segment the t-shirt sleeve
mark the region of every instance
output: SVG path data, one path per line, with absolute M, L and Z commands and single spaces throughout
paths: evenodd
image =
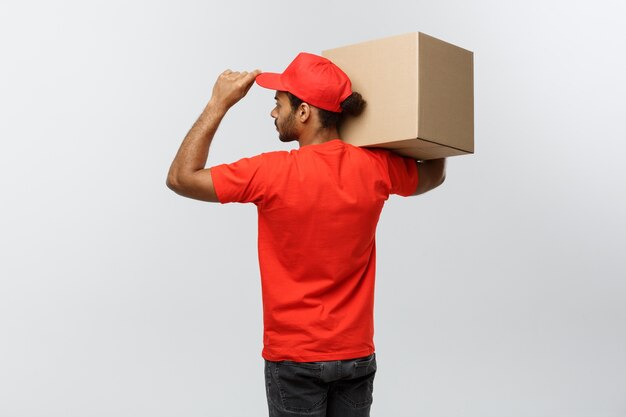
M 397 194 L 403 196 L 409 196 L 415 193 L 418 183 L 418 173 L 416 160 L 409 158 L 403 157 L 392 152 L 388 152 L 388 170 L 391 188 L 390 191 L 391 194 Z
M 232 202 L 247 203 L 251 202 L 256 204 L 260 202 L 264 195 L 266 183 L 264 180 L 264 172 L 265 160 L 262 154 L 251 158 L 244 158 L 236 162 L 229 164 L 223 164 L 212 167 L 211 172 L 213 183 L 219 202 L 223 204 Z

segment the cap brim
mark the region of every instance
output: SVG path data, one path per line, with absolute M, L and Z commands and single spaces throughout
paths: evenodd
M 274 90 L 283 91 L 287 91 L 284 85 L 281 80 L 281 74 L 265 72 L 258 75 L 255 80 L 258 85 L 265 88 Z

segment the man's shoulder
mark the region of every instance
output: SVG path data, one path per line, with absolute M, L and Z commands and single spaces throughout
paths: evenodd
M 387 161 L 392 158 L 399 156 L 392 151 L 391 150 L 377 147 L 365 147 L 350 145 L 354 151 L 362 154 L 369 158 L 380 162 Z
M 290 153 L 291 152 L 278 150 L 276 151 L 270 151 L 264 152 L 254 155 L 247 156 L 243 157 L 236 161 L 232 161 L 229 165 L 233 164 L 237 164 L 243 162 L 255 162 L 276 161 L 282 159 L 288 158 Z
M 373 156 L 379 159 L 401 161 L 414 161 L 414 158 L 402 155 L 390 149 L 377 147 L 366 147 L 360 149 L 363 149 Z

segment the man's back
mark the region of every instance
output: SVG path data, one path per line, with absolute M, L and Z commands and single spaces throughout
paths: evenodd
M 374 352 L 373 339 L 373 308 L 375 265 L 375 230 L 383 204 L 390 194 L 411 195 L 417 186 L 417 170 L 414 162 L 381 150 L 367 150 L 348 145 L 338 139 L 321 144 L 308 146 L 291 152 L 273 152 L 242 160 L 233 164 L 214 167 L 212 173 L 216 192 L 221 202 L 252 202 L 257 205 L 259 216 L 259 259 L 262 280 L 265 330 L 263 357 L 269 360 L 292 360 L 301 362 L 345 359 L 366 356 Z

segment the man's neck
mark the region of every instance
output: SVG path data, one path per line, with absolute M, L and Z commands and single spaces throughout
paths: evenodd
M 327 129 L 320 129 L 309 133 L 305 132 L 298 140 L 300 148 L 306 146 L 324 143 L 335 139 L 339 139 L 339 135 L 336 128 L 331 128 Z

